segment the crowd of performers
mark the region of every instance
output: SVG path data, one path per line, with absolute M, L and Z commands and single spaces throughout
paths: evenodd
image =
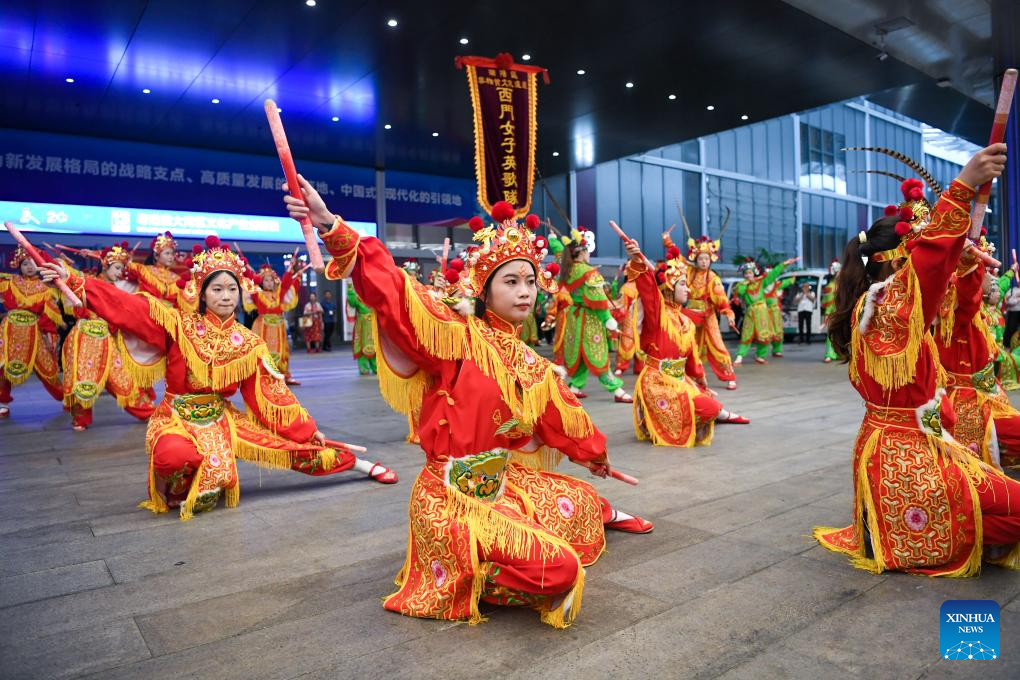
M 720 239 L 688 237 L 686 254 L 663 233 L 663 258 L 655 264 L 621 231 L 628 259 L 611 285 L 590 262 L 592 238 L 583 228 L 542 236 L 536 215 L 520 221 L 509 204 L 496 203 L 488 220 L 472 218 L 473 245 L 443 265 L 426 284 L 413 269 L 399 267 L 379 239 L 359 236 L 302 177 L 303 198 L 284 197 L 290 216 L 314 225 L 331 257 L 324 272 L 328 280 L 349 279 L 345 309 L 354 327 L 353 355 L 361 375 L 375 375 L 384 401 L 409 419 L 409 437 L 426 455 L 410 490 L 407 556 L 383 607 L 410 616 L 481 622 L 480 603 L 529 606 L 552 627 L 567 627 L 580 612 L 587 569 L 604 553 L 606 529 L 641 534 L 653 531 L 652 522 L 618 509 L 589 483 L 556 468 L 565 458 L 597 476 L 622 476 L 610 464 L 605 437 L 581 406 L 590 373 L 617 403 L 631 404 L 635 439 L 666 447 L 710 446 L 717 424 L 748 424 L 750 420 L 727 410 L 708 384 L 706 365 L 728 390 L 737 389 L 735 370 L 754 343 L 756 362 L 783 355 L 780 297 L 789 260 L 764 271 L 748 261 L 734 290 L 744 312 L 735 361 L 721 339 L 720 316 L 734 324 L 734 311 L 712 264 L 719 260 Z M 1020 462 L 1020 414 L 1006 398 L 1002 380 L 1016 384 L 1016 358 L 1003 343 L 1000 300 L 1016 271 L 1000 275 L 987 271 L 988 242 L 967 240 L 974 188 L 1002 173 L 1005 146 L 995 145 L 976 154 L 953 183 L 928 204 L 920 181 L 903 182 L 904 201 L 849 243 L 841 266 L 834 262 L 820 298 L 829 338 L 824 360 L 849 362 L 850 380 L 868 406 L 853 455 L 853 518 L 848 528 L 816 528 L 816 540 L 869 571 L 899 570 L 946 576 L 976 575 L 984 562 L 1020 569 L 1020 485 L 1001 470 Z M 101 270 L 87 273 L 66 257 L 37 264 L 20 249 L 11 264 L 18 272 L 0 279 L 6 315 L 0 328 L 0 415 L 7 416 L 12 388 L 35 373 L 53 398 L 63 402 L 76 428 L 88 427 L 94 402 L 105 388 L 129 414 L 147 422 L 148 498 L 142 506 L 156 513 L 175 509 L 182 518 L 240 501 L 236 460 L 317 476 L 355 469 L 384 484 L 397 482 L 394 471 L 355 456 L 361 448 L 328 439 L 292 392 L 285 315 L 299 304 L 299 263 L 280 276 L 267 266 L 255 273 L 242 255 L 212 236 L 180 268 L 172 235 L 153 239 L 151 264 L 136 264 L 125 243 L 94 254 Z M 57 334 L 63 308 L 75 317 L 59 363 Z M 239 304 L 259 315 L 251 331 L 235 319 Z M 51 285 L 61 280 L 84 304 L 74 308 Z M 312 323 L 311 341 L 321 341 L 321 313 L 310 299 Z M 553 345 L 551 362 L 534 349 L 542 336 Z M 637 376 L 633 396 L 624 390 L 622 376 L 631 369 Z M 247 409 L 240 412 L 228 398 L 239 392 Z M 166 392 L 158 401 L 152 387 L 163 380 Z

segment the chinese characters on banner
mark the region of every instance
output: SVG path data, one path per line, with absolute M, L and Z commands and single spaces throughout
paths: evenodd
M 474 116 L 476 177 L 479 204 L 488 213 L 494 203 L 503 200 L 513 205 L 519 218 L 530 210 L 535 164 L 537 117 L 537 76 L 541 73 L 549 82 L 545 68 L 515 64 L 509 54 L 501 53 L 494 59 L 479 57 L 458 57 L 455 64 L 466 69 Z

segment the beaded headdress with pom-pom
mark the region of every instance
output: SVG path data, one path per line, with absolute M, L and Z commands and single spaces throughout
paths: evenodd
M 463 294 L 470 297 L 480 297 L 490 276 L 504 264 L 513 260 L 523 260 L 531 263 L 536 273 L 537 284 L 544 290 L 555 293 L 558 288 L 556 281 L 557 267 L 552 264 L 543 269 L 542 261 L 548 252 L 548 244 L 544 237 L 536 235 L 535 230 L 541 225 L 537 215 L 528 215 L 522 224 L 514 217 L 515 211 L 509 203 L 501 201 L 493 205 L 491 215 L 495 223 L 487 226 L 481 217 L 472 217 L 468 224 L 474 233 L 473 240 L 478 243 L 467 250 L 465 259 L 456 258 L 450 261 L 444 275 L 448 282 L 458 285 Z

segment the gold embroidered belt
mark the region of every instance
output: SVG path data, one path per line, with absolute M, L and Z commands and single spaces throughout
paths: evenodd
M 941 401 L 945 392 L 940 388 L 932 400 L 916 408 L 906 407 L 892 407 L 866 402 L 866 419 L 876 426 L 890 426 L 911 429 L 919 429 L 927 434 L 940 438 L 944 435 L 941 420 Z
M 703 300 L 689 299 L 686 306 L 688 310 L 698 311 L 705 311 L 707 307 L 707 303 Z
M 647 354 L 645 361 L 646 365 L 655 370 L 657 370 L 668 376 L 678 379 L 683 379 L 686 374 L 685 372 L 686 358 L 670 359 L 660 359 Z
M 972 374 L 968 373 L 961 373 L 947 372 L 947 387 L 968 388 L 972 388 L 989 396 L 998 394 L 998 388 L 996 382 L 993 362 L 989 362 L 984 368 Z
M 223 415 L 225 408 L 225 400 L 217 393 L 189 393 L 178 395 L 167 393 L 164 398 L 179 417 L 186 422 L 202 425 L 218 421 Z
M 430 461 L 425 467 L 442 481 L 445 485 L 477 500 L 488 502 L 494 501 L 501 496 L 506 467 L 510 454 L 509 450 L 497 448 L 468 456 L 457 458 L 451 458 L 446 462 Z
M 29 311 L 21 309 L 12 309 L 7 315 L 8 322 L 19 326 L 31 326 L 36 324 L 39 317 L 35 314 Z
M 264 324 L 270 326 L 278 326 L 283 324 L 284 320 L 282 315 L 273 313 L 269 313 L 260 315 L 262 319 Z
M 79 331 L 85 335 L 95 338 L 101 339 L 109 336 L 109 327 L 106 321 L 102 319 L 80 319 L 77 324 Z

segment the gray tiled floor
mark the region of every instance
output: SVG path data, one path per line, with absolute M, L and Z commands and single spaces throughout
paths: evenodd
M 719 427 L 712 448 L 671 450 L 634 442 L 629 407 L 615 404 L 593 384 L 586 405 L 608 437 L 615 465 L 643 480 L 638 488 L 598 479 L 595 485 L 619 506 L 657 522 L 651 536 L 609 535 L 607 555 L 589 571 L 583 613 L 566 632 L 549 629 L 527 610 L 494 609 L 481 627 L 411 619 L 385 612 L 379 605 L 404 557 L 407 490 L 422 460 L 419 450 L 403 443 L 405 420 L 385 408 L 371 379 L 358 377 L 347 352 L 295 358 L 294 372 L 305 381 L 297 393 L 330 436 L 370 446 L 371 455 L 397 468 L 403 482 L 396 487 L 377 486 L 354 473 L 318 479 L 242 466 L 242 505 L 180 523 L 173 514 L 157 517 L 135 507 L 145 492 L 144 428 L 103 398 L 94 427 L 83 433 L 71 432 L 67 418 L 34 381 L 16 390 L 12 419 L 0 423 L 0 678 L 78 677 L 314 678 L 535 676 L 562 677 L 891 678 L 1020 677 L 1015 643 L 1020 640 L 1020 575 L 988 567 L 980 579 L 944 580 L 856 571 L 809 539 L 814 524 L 841 525 L 850 517 L 850 446 L 863 410 L 841 367 L 822 365 L 818 347 L 789 346 L 786 359 L 740 369 L 741 390 L 721 393 L 728 407 L 755 419 L 750 427 Z M 1003 606 L 1003 659 L 978 665 L 940 661 L 938 653 L 938 608 L 945 599 L 995 599 Z

